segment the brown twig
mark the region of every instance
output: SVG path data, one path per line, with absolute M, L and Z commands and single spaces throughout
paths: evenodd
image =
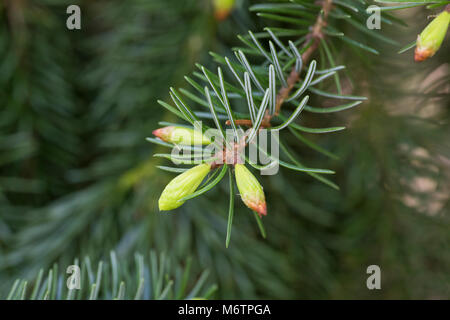
M 302 55 L 302 59 L 304 64 L 308 63 L 311 57 L 318 47 L 321 39 L 324 38 L 323 29 L 326 26 L 329 13 L 332 8 L 332 0 L 321 0 L 322 7 L 322 11 L 317 18 L 317 19 L 311 30 L 307 35 L 307 40 L 303 48 L 310 45 Z M 273 115 L 270 115 L 268 111 L 266 113 L 261 123 L 261 127 L 266 128 L 271 126 L 271 119 L 279 114 L 282 105 L 287 98 L 297 82 L 300 80 L 300 74 L 301 70 L 297 71 L 294 66 L 287 79 L 287 87 L 282 87 L 277 94 L 276 101 L 275 111 Z M 236 125 L 248 126 L 252 127 L 252 121 L 249 119 L 239 119 L 235 121 Z M 227 120 L 225 124 L 230 125 L 230 120 Z

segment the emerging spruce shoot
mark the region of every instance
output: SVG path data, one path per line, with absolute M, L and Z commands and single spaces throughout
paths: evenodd
M 198 130 L 195 130 L 190 128 L 174 126 L 167 126 L 153 131 L 153 134 L 162 140 L 168 142 L 180 145 L 207 145 L 211 143 L 209 139 Z
M 265 197 L 262 186 L 260 184 L 253 174 L 247 169 L 245 165 L 241 164 L 235 164 L 235 175 L 236 181 L 242 200 L 247 207 L 254 211 L 258 213 L 260 217 L 267 214 L 266 204 Z
M 448 28 L 450 21 L 450 5 L 447 5 L 446 9 L 430 22 L 427 26 L 417 38 L 417 45 L 415 50 L 415 54 L 414 58 L 416 62 L 420 62 L 425 60 L 433 56 L 439 49 L 442 44 Z

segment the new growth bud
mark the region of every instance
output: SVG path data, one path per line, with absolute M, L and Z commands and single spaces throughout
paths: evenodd
M 153 131 L 152 133 L 159 138 L 164 141 L 176 144 L 183 145 L 207 145 L 211 143 L 210 139 L 203 135 L 199 130 L 195 130 L 190 128 L 173 126 L 167 126 Z
M 225 20 L 228 16 L 230 12 L 233 8 L 235 1 L 236 0 L 213 0 L 214 6 L 214 10 L 215 18 L 219 21 Z
M 210 172 L 211 168 L 210 164 L 205 163 L 196 166 L 184 172 L 176 177 L 166 186 L 161 195 L 158 202 L 160 211 L 165 211 L 174 209 L 179 207 L 185 202 L 179 200 L 189 195 L 195 192 L 195 191 L 206 176 Z
M 241 164 L 235 164 L 235 176 L 238 188 L 242 199 L 246 206 L 252 210 L 258 213 L 260 217 L 267 214 L 266 204 L 265 197 L 262 186 L 260 184 L 253 174 L 247 169 L 245 165 Z
M 430 22 L 427 26 L 417 38 L 417 45 L 415 50 L 415 54 L 414 58 L 416 62 L 420 62 L 425 60 L 433 56 L 440 47 L 446 34 L 449 25 L 450 19 L 450 5 L 447 5 L 446 9 Z

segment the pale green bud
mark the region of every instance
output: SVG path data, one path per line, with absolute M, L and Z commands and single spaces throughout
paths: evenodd
M 418 62 L 426 60 L 428 58 L 433 56 L 440 47 L 446 34 L 450 21 L 450 5 L 448 5 L 444 11 L 440 13 L 437 17 L 432 20 L 417 38 L 417 46 L 416 46 L 414 59 Z
M 201 131 L 192 129 L 191 128 L 172 126 L 167 126 L 153 131 L 153 134 L 162 140 L 168 142 L 181 145 L 207 145 L 211 143 L 210 139 L 201 133 Z
M 266 204 L 265 197 L 262 186 L 260 184 L 253 174 L 247 169 L 245 165 L 241 164 L 235 164 L 235 176 L 237 185 L 242 199 L 246 206 L 252 210 L 258 213 L 260 217 L 267 214 Z
M 173 179 L 169 183 L 165 188 L 162 193 L 159 199 L 159 210 L 162 211 L 172 210 L 181 206 L 185 202 L 179 200 L 195 192 L 198 187 L 203 180 L 210 171 L 212 165 L 204 163 L 196 166 L 184 172 Z
M 214 8 L 214 12 L 216 19 L 220 21 L 226 19 L 233 8 L 235 3 L 235 0 L 213 0 Z

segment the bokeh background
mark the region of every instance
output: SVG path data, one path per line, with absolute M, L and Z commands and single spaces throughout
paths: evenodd
M 320 127 L 345 125 L 348 130 L 324 135 L 311 134 L 307 137 L 337 155 L 339 159 L 331 159 L 292 140 L 290 145 L 310 166 L 331 168 L 338 173 L 332 179 L 342 190 L 337 191 L 304 174 L 281 170 L 278 175 L 261 177 L 268 203 L 268 214 L 264 221 L 268 237 L 262 240 L 250 212 L 242 204 L 237 205 L 230 248 L 225 248 L 228 201 L 226 186 L 220 186 L 171 213 L 159 213 L 157 206 L 159 194 L 173 175 L 156 169 L 164 161 L 151 156 L 160 148 L 145 141 L 161 120 L 175 120 L 155 101 L 167 99 L 169 86 L 186 87 L 183 76 L 192 72 L 197 62 L 214 67 L 209 51 L 230 56 L 232 47 L 239 43 L 235 35 L 262 29 L 268 23 L 247 10 L 254 1 L 238 0 L 229 16 L 219 22 L 211 0 L 101 0 L 97 1 L 3 0 L 0 6 L 0 297 L 5 298 L 17 277 L 28 279 L 30 287 L 41 268 L 47 269 L 58 263 L 60 279 L 64 279 L 66 267 L 76 259 L 108 260 L 112 249 L 122 263 L 134 262 L 137 253 L 161 252 L 183 268 L 190 256 L 192 263 L 190 276 L 195 283 L 206 269 L 210 273 L 204 283 L 218 286 L 212 298 L 331 299 L 414 298 L 441 299 L 450 298 L 450 207 L 449 46 L 448 39 L 436 56 L 421 64 L 414 64 L 411 50 L 399 56 L 397 46 L 374 43 L 381 55 L 362 54 L 347 46 L 338 47 L 337 63 L 347 64 L 348 79 L 344 83 L 344 92 L 367 96 L 369 100 L 358 107 L 338 114 L 304 119 L 306 123 Z M 380 32 L 404 44 L 411 42 L 426 24 L 427 10 L 413 7 L 396 14 L 408 24 L 402 28 L 383 25 Z M 82 30 L 68 31 L 66 26 L 68 4 L 79 4 L 82 11 Z M 373 264 L 379 265 L 382 272 L 382 290 L 368 290 L 366 268 Z M 110 297 L 104 288 L 99 296 Z

